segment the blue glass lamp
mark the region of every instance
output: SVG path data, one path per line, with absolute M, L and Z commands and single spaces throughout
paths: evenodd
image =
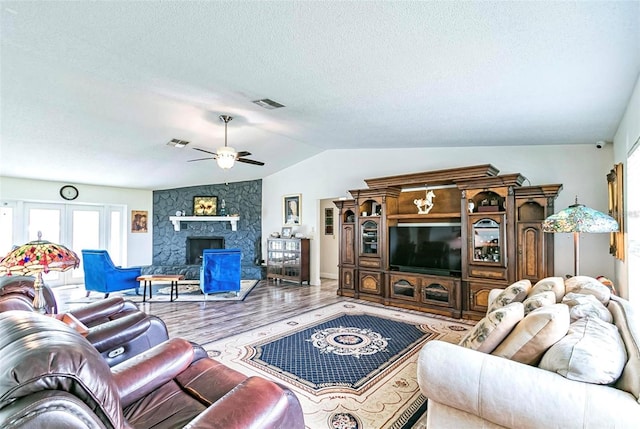
M 577 198 L 575 204 L 545 219 L 542 224 L 542 231 L 550 233 L 573 233 L 574 239 L 574 275 L 579 275 L 579 233 L 607 233 L 619 231 L 619 224 L 615 219 L 608 215 L 578 203 Z

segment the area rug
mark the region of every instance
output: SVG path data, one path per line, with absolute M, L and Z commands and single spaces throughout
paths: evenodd
M 243 301 L 258 284 L 260 280 L 241 280 L 241 289 L 237 294 L 234 292 L 223 292 L 205 295 L 200 291 L 199 280 L 186 280 L 179 282 L 178 288 L 178 297 L 177 302 L 224 301 Z M 153 282 L 153 289 L 152 298 L 149 298 L 147 292 L 146 302 L 170 302 L 170 284 L 161 282 Z M 143 289 L 141 285 L 139 290 L 140 294 L 137 296 L 133 290 L 129 291 L 116 292 L 110 293 L 110 296 L 122 296 L 128 300 L 135 302 L 142 302 L 143 298 L 142 293 Z M 88 303 L 104 298 L 104 293 L 92 292 L 89 297 L 80 297 L 71 299 L 66 302 L 70 304 L 81 303 Z
M 203 345 L 211 357 L 247 375 L 257 375 L 276 380 L 290 387 L 300 399 L 304 413 L 306 427 L 312 429 L 393 429 L 410 428 L 426 409 L 426 399 L 419 391 L 416 377 L 418 352 L 426 342 L 436 339 L 456 343 L 476 323 L 413 312 L 349 302 L 335 304 L 221 340 Z

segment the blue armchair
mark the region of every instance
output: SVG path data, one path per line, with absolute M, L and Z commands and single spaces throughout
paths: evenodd
M 82 262 L 84 273 L 85 288 L 89 297 L 91 291 L 101 292 L 105 293 L 105 299 L 112 292 L 130 289 L 134 289 L 138 295 L 139 282 L 135 279 L 141 275 L 141 267 L 122 268 L 114 265 L 107 251 L 105 250 L 93 250 L 83 249 L 81 252 L 83 257 Z
M 225 292 L 235 292 L 236 296 L 240 290 L 241 276 L 241 249 L 205 249 L 203 252 L 203 261 L 200 273 L 200 287 L 205 296 L 210 293 Z

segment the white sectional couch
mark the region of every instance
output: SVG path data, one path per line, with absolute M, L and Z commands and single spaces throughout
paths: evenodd
M 619 428 L 640 428 L 640 322 L 638 312 L 625 300 L 612 295 L 607 306 L 620 333 L 626 353 L 626 363 L 619 378 L 613 384 L 605 385 L 573 380 L 555 372 L 494 355 L 439 341 L 431 341 L 424 346 L 419 357 L 417 375 L 422 393 L 428 398 L 427 427 L 432 429 L 451 428 L 511 428 L 515 429 L 538 428 L 586 429 Z

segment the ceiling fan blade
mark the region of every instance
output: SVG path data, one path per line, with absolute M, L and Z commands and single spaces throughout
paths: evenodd
M 217 158 L 214 157 L 209 157 L 205 158 L 202 158 L 190 160 L 186 161 L 189 162 L 199 161 L 206 160 L 213 160 Z
M 237 158 L 236 161 L 249 164 L 261 166 L 265 165 L 264 162 L 257 161 L 249 159 L 241 158 Z
M 216 152 L 213 152 L 206 150 L 194 147 L 193 148 L 193 149 L 203 152 L 208 153 L 214 155 L 216 155 Z
M 242 157 L 251 155 L 251 153 L 247 151 L 239 151 L 241 152 L 237 152 L 237 157 Z

